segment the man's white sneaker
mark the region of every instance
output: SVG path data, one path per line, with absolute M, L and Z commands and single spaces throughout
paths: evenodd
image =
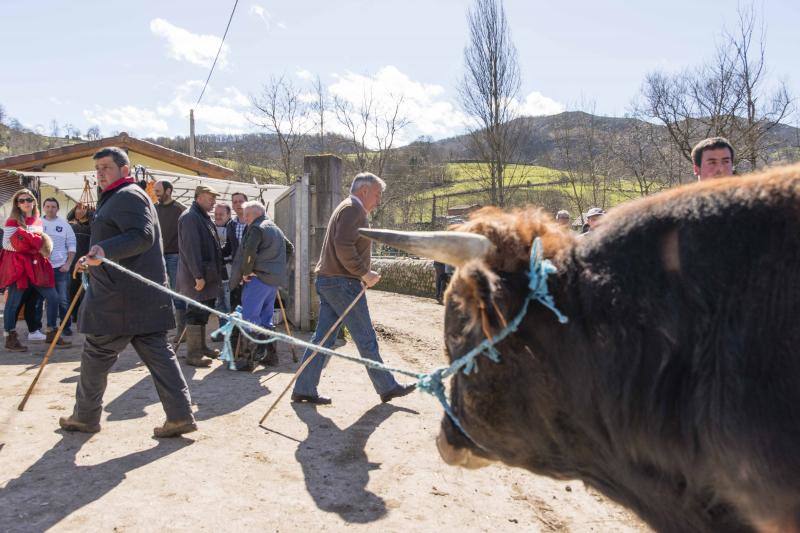
M 43 341 L 46 339 L 46 335 L 41 332 L 41 330 L 38 330 L 33 332 L 29 333 L 27 337 L 28 341 Z

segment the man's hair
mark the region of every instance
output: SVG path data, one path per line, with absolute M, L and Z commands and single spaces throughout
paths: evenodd
M 356 175 L 350 187 L 350 193 L 353 194 L 367 185 L 380 185 L 381 191 L 385 191 L 386 185 L 385 181 L 373 174 L 368 172 L 363 172 Z
M 231 206 L 229 203 L 222 201 L 216 203 L 215 208 L 218 207 L 224 207 L 229 215 L 231 214 Z
M 569 212 L 566 210 L 559 210 L 557 213 L 555 218 L 558 219 L 564 218 L 569 219 L 571 218 Z
M 244 211 L 251 208 L 256 209 L 260 212 L 262 216 L 266 216 L 266 210 L 263 204 L 258 201 L 255 200 L 251 201 L 247 201 L 241 206 Z
M 128 156 L 125 151 L 117 147 L 108 147 L 98 150 L 93 156 L 93 160 L 97 160 L 104 157 L 111 157 L 117 166 L 120 168 L 124 166 L 130 166 L 130 161 Z
M 693 162 L 697 167 L 701 166 L 703 151 L 708 150 L 727 148 L 730 152 L 732 161 L 733 161 L 735 154 L 734 148 L 726 138 L 722 137 L 712 137 L 703 140 L 697 143 L 692 150 L 691 154 L 691 158 Z
M 166 180 L 161 180 L 157 182 L 157 183 L 161 185 L 164 190 L 172 192 L 174 190 L 174 186 L 173 185 L 170 181 Z
M 243 197 L 246 202 L 248 199 L 247 195 L 245 193 L 241 192 L 233 192 L 231 195 L 231 199 L 238 195 Z
M 43 203 L 42 202 L 43 207 L 47 202 L 54 202 L 56 205 L 58 209 L 60 209 L 60 205 L 58 201 L 55 197 L 50 197 L 46 199 L 45 199 Z

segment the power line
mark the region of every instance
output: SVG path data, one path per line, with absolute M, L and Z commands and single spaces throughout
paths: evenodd
M 206 80 L 203 88 L 196 104 L 196 108 L 198 106 L 203 96 L 213 72 L 221 51 L 230 26 L 233 17 L 238 4 L 238 0 L 235 1 L 235 2 L 230 16 L 217 53 L 208 76 Z

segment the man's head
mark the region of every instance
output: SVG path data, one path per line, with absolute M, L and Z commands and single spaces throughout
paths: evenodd
M 266 216 L 266 211 L 264 207 L 260 202 L 256 201 L 248 201 L 243 204 L 242 207 L 244 214 L 244 220 L 247 225 L 251 224 L 257 219 L 262 216 Z
M 45 199 L 43 206 L 43 210 L 45 214 L 45 218 L 52 220 L 56 218 L 60 207 L 57 199 L 53 197 Z
M 599 224 L 605 212 L 602 208 L 597 207 L 593 207 L 588 210 L 586 214 L 585 218 L 589 226 L 589 229 L 592 230 Z
M 559 210 L 557 213 L 555 218 L 558 223 L 565 226 L 569 226 L 571 219 L 569 212 L 565 210 Z
M 129 175 L 130 167 L 130 161 L 126 153 L 121 149 L 117 147 L 107 147 L 96 152 L 93 156 L 98 184 L 103 191 L 116 181 Z
M 218 202 L 214 207 L 214 222 L 216 226 L 223 226 L 228 223 L 231 217 L 231 209 L 230 205 L 226 202 Z
M 153 190 L 160 204 L 169 204 L 172 200 L 173 184 L 166 180 L 161 180 L 154 184 Z
M 195 190 L 195 201 L 202 210 L 207 213 L 213 209 L 216 199 L 220 195 L 217 191 L 209 186 L 203 185 L 198 185 Z
M 712 137 L 701 141 L 694 147 L 691 153 L 691 157 L 693 162 L 693 170 L 699 181 L 723 177 L 732 176 L 734 168 L 734 150 L 728 140 L 722 137 Z
M 356 175 L 351 185 L 350 194 L 358 198 L 361 202 L 368 214 L 380 204 L 383 192 L 386 187 L 385 181 L 373 174 L 368 172 L 363 172 Z
M 234 212 L 236 213 L 238 218 L 242 220 L 244 219 L 243 204 L 247 201 L 247 197 L 244 193 L 238 192 L 234 192 L 231 196 L 231 200 Z

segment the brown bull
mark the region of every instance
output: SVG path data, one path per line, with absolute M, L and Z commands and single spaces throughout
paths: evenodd
M 470 437 L 462 434 L 446 416 L 437 440 L 442 457 L 449 463 L 471 467 L 494 460 L 560 479 L 577 478 L 638 513 L 650 525 L 660 531 L 799 531 L 800 509 L 800 165 L 755 175 L 693 184 L 612 209 L 594 235 L 579 240 L 535 209 L 506 213 L 494 208 L 482 210 L 455 231 L 423 235 L 363 230 L 365 234 L 392 245 L 459 266 L 447 292 L 445 343 L 451 361 L 464 354 L 518 313 L 528 291 L 528 257 L 533 238 L 541 237 L 545 254 L 559 269 L 547 283 L 557 306 L 570 320 L 561 325 L 551 311 L 532 301 L 518 331 L 496 345 L 501 362 L 478 358 L 478 372 L 456 375 L 451 383 L 453 411 Z

